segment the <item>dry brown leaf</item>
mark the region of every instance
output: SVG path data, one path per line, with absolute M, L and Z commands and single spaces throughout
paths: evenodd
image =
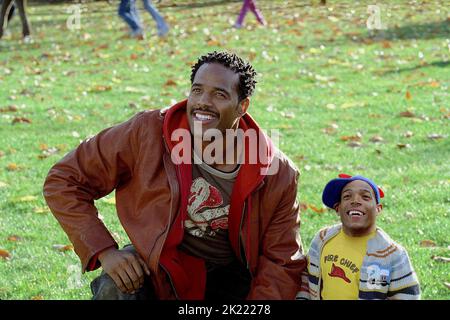
M 39 295 L 31 297 L 31 300 L 44 300 L 44 297 L 42 295 Z
M 410 148 L 411 146 L 410 144 L 398 143 L 396 146 L 400 149 Z
M 407 90 L 405 96 L 406 100 L 411 100 L 412 98 L 412 96 L 409 90 Z
M 403 111 L 405 112 L 401 112 L 399 115 L 400 117 L 413 118 L 417 116 L 412 112 L 410 111 Z
M 359 133 L 355 134 L 357 135 L 349 136 L 342 136 L 341 135 L 340 140 L 345 141 L 361 141 L 362 135 Z
M 95 86 L 89 91 L 94 92 L 100 92 L 111 91 L 112 89 L 112 87 L 108 85 L 97 85 Z
M 0 257 L 4 259 L 9 260 L 11 257 L 10 253 L 6 250 L 2 249 L 0 249 Z
M 326 208 L 318 208 L 313 205 L 310 204 L 308 205 L 310 209 L 317 213 L 324 213 L 326 210 Z
M 130 56 L 130 59 L 133 60 L 137 60 L 139 57 L 136 53 L 132 53 Z
M 165 87 L 172 86 L 177 86 L 177 84 L 174 80 L 170 79 L 169 80 L 168 79 L 164 85 Z
M 8 163 L 7 170 L 10 171 L 15 171 L 19 170 L 19 166 L 18 165 L 14 163 L 10 163 L 9 165 Z
M 308 204 L 304 203 L 300 203 L 299 206 L 300 211 L 302 212 L 307 210 L 308 208 Z
M 11 105 L 5 108 L 0 108 L 0 113 L 5 112 L 17 112 L 18 110 L 17 106 L 13 105 Z
M 429 86 L 437 88 L 438 87 L 440 87 L 440 83 L 437 81 L 432 81 L 428 83 Z
M 387 49 L 392 47 L 390 42 L 386 40 L 382 42 L 382 46 L 383 48 Z
M 70 251 L 74 249 L 72 245 L 64 245 L 60 244 L 56 244 L 51 247 L 56 250 L 61 252 Z
M 19 123 L 31 123 L 33 122 L 29 119 L 25 117 L 15 117 L 12 122 L 12 124 Z
M 430 240 L 426 239 L 428 240 L 424 240 L 420 241 L 420 246 L 423 247 L 436 247 L 436 243 L 434 241 Z
M 20 236 L 16 235 L 11 235 L 9 236 L 8 236 L 7 240 L 13 242 L 23 241 L 22 240 L 22 238 Z

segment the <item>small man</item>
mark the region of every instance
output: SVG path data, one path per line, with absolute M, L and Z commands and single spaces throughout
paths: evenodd
M 323 203 L 330 208 L 334 209 L 340 217 L 341 223 L 330 227 L 325 227 L 317 233 L 311 243 L 308 255 L 309 290 L 301 290 L 297 295 L 297 299 L 328 300 L 357 300 L 388 299 L 409 300 L 420 299 L 420 287 L 406 250 L 394 241 L 382 230 L 376 226 L 376 219 L 383 209 L 379 199 L 384 197 L 383 191 L 371 180 L 365 177 L 340 174 L 338 178 L 332 180 L 325 186 L 322 197 Z

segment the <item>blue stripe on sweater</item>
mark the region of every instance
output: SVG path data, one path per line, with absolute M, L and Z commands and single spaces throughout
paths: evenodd
M 308 277 L 309 281 L 316 285 L 318 285 L 319 279 L 319 278 L 312 275 L 309 275 Z
M 406 294 L 415 295 L 419 295 L 420 292 L 419 285 L 413 285 L 415 286 L 408 287 L 395 291 L 389 291 L 388 293 L 388 297 L 390 297 L 396 294 Z
M 361 299 L 368 300 L 372 300 L 376 299 L 385 300 L 387 296 L 386 293 L 378 292 L 375 291 L 371 292 L 359 291 L 359 298 Z

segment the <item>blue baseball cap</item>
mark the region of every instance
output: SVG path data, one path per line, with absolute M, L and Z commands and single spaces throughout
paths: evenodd
M 380 198 L 384 198 L 384 192 L 371 180 L 365 177 L 359 175 L 355 176 L 351 176 L 346 174 L 339 174 L 339 178 L 334 179 L 328 182 L 323 191 L 322 200 L 325 205 L 330 208 L 334 208 L 334 205 L 340 201 L 341 194 L 344 187 L 349 183 L 356 180 L 360 180 L 365 182 L 369 184 L 373 190 L 376 197 L 377 204 L 380 203 Z

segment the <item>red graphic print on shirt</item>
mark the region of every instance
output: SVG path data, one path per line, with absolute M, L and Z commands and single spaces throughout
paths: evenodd
M 218 229 L 228 229 L 228 219 L 229 205 L 222 207 L 223 203 L 223 199 L 219 190 L 215 187 L 211 185 L 203 178 L 199 177 L 193 181 L 188 200 L 188 218 L 185 222 L 185 226 L 188 232 L 193 235 L 198 237 L 202 237 L 207 234 L 213 237 Z
M 331 277 L 337 277 L 342 279 L 348 283 L 351 283 L 351 280 L 347 278 L 347 277 L 344 270 L 341 268 L 337 266 L 336 266 L 333 262 L 331 271 L 328 275 Z

